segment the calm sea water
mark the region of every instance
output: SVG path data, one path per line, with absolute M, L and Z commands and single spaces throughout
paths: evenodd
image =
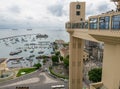
M 53 50 L 50 46 L 50 43 L 56 40 L 62 39 L 63 40 L 66 42 L 69 42 L 69 36 L 67 32 L 65 31 L 67 30 L 53 29 L 33 29 L 29 31 L 25 29 L 11 30 L 13 29 L 1 29 L 0 32 L 0 58 L 13 58 L 22 57 L 26 60 L 21 60 L 21 61 L 15 64 L 12 64 L 12 61 L 8 62 L 8 67 L 30 67 L 31 65 L 31 61 L 25 59 L 27 58 L 31 55 L 35 55 L 36 56 L 32 58 L 32 65 L 33 65 L 39 61 L 36 58 L 37 56 L 42 55 L 50 55 Z M 17 38 L 18 42 L 15 42 L 15 40 L 9 41 L 11 40 L 9 39 L 2 40 L 2 38 L 5 38 L 15 36 L 21 35 L 32 34 L 39 34 L 37 33 L 42 34 L 47 34 L 48 36 L 48 38 L 35 39 L 37 37 L 35 35 L 23 37 L 23 36 L 16 37 L 15 39 Z M 25 46 L 25 44 L 36 43 L 42 42 L 43 41 L 51 42 L 47 45 L 40 46 L 42 45 L 37 46 L 37 48 L 35 48 L 33 53 L 30 53 L 31 50 L 33 50 L 33 49 L 29 49 Z M 19 49 L 20 47 L 22 51 L 23 52 L 17 55 L 11 56 L 8 54 L 11 52 L 13 52 Z M 28 41 L 26 42 L 22 42 L 21 39 L 23 38 Z M 42 54 L 38 54 L 39 50 L 40 52 L 41 50 L 45 52 Z M 35 41 L 31 41 L 34 39 L 36 40 Z M 27 51 L 23 51 L 26 49 L 27 49 Z
M 7 37 L 20 35 L 29 34 L 34 34 L 38 33 L 43 34 L 47 34 L 49 36 L 48 40 L 53 41 L 57 39 L 61 39 L 67 42 L 69 41 L 69 35 L 66 31 L 65 29 L 56 29 L 58 28 L 54 29 L 50 28 L 51 29 L 44 29 L 40 28 L 42 29 L 33 29 L 30 31 L 29 31 L 25 29 L 11 30 L 13 29 L 0 29 L 0 38 L 4 38 Z

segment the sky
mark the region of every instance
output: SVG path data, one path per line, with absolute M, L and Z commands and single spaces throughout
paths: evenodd
M 110 11 L 111 9 L 115 9 L 115 6 L 113 2 L 110 2 L 110 0 L 0 0 L 0 28 L 64 28 L 65 22 L 69 21 L 69 6 L 70 2 L 75 1 L 73 2 L 80 1 L 85 1 L 86 3 L 86 19 L 88 16 L 95 15 L 101 13 L 103 13 L 107 11 Z

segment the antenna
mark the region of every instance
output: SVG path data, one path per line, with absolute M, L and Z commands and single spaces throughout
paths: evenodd
M 112 0 L 110 1 L 114 2 L 117 8 L 118 13 L 120 10 L 120 0 Z

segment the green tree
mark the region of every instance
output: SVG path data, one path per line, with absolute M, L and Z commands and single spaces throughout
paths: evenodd
M 59 62 L 59 60 L 58 56 L 52 56 L 52 62 L 55 63 Z
M 45 64 L 46 63 L 46 59 L 43 59 L 43 64 Z
M 40 65 L 42 64 L 38 63 L 33 65 L 35 66 L 33 67 L 37 67 L 35 68 L 38 69 L 42 66 Z
M 69 59 L 69 55 L 67 55 L 66 58 Z
M 93 82 L 100 82 L 101 81 L 102 69 L 103 68 L 95 68 L 93 69 L 92 69 L 88 72 L 89 80 Z
M 68 68 L 69 66 L 69 59 L 67 58 L 65 58 L 63 59 L 65 67 Z
M 57 43 L 55 46 L 56 51 L 58 48 Z
M 60 54 L 60 52 L 58 51 L 54 54 L 57 56 L 61 55 Z
M 64 43 L 63 45 L 64 47 L 69 46 L 69 43 Z
M 58 49 L 58 47 L 57 43 L 53 42 L 54 48 L 53 47 L 54 51 Z
M 64 57 L 60 56 L 60 60 L 63 61 L 63 58 Z

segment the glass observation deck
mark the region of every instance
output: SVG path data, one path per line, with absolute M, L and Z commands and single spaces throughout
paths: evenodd
M 67 22 L 66 25 L 66 29 L 81 29 L 96 30 L 120 30 L 120 13 L 118 12 L 114 13 L 107 13 L 95 16 L 91 16 L 88 21 L 80 22 Z

